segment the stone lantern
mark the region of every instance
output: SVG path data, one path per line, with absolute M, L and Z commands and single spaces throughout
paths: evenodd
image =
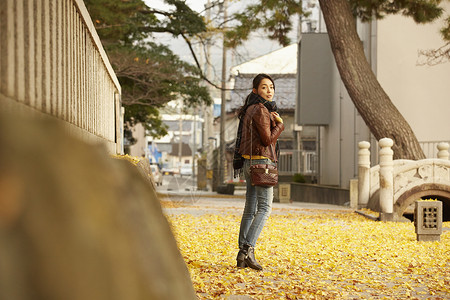
M 415 202 L 414 219 L 415 231 L 417 235 L 417 241 L 440 241 L 440 236 L 442 233 L 442 201 L 429 201 L 417 200 Z

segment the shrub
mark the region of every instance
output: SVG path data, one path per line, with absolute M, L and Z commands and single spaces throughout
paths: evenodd
M 297 173 L 293 175 L 293 182 L 300 183 L 306 183 L 306 179 L 305 178 L 302 174 L 298 173 Z

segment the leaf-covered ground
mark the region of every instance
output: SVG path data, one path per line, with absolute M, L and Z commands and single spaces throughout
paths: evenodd
M 199 299 L 214 299 L 218 298 L 239 299 L 450 299 L 450 231 L 444 231 L 439 242 L 417 242 L 413 223 L 392 223 L 374 222 L 352 212 L 333 212 L 319 211 L 307 214 L 295 210 L 291 213 L 272 214 L 261 235 L 256 248 L 256 256 L 264 270 L 259 272 L 248 268 L 244 269 L 236 269 L 237 240 L 240 218 L 240 213 L 224 210 L 219 213 L 195 215 L 189 214 L 167 214 L 171 224 L 181 252 L 189 269 L 193 283 Z M 444 223 L 444 227 L 450 227 L 450 223 Z

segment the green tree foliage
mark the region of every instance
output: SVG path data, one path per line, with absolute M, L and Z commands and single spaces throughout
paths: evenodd
M 264 29 L 270 33 L 269 38 L 276 40 L 282 45 L 285 46 L 291 43 L 287 35 L 292 29 L 293 23 L 293 17 L 300 15 L 306 17 L 310 15 L 309 11 L 302 8 L 302 0 L 261 0 L 255 4 L 248 5 L 243 11 L 235 14 L 232 18 L 236 23 L 226 34 L 228 39 L 227 46 L 231 47 L 235 47 L 239 45 L 248 38 L 251 32 L 260 29 Z M 390 14 L 401 14 L 405 16 L 412 17 L 415 22 L 420 23 L 425 23 L 430 22 L 441 16 L 443 12 L 443 8 L 439 6 L 442 0 L 420 0 L 416 1 L 408 0 L 348 0 L 354 17 L 358 17 L 363 21 L 369 21 L 373 19 L 381 19 Z M 447 24 L 441 31 L 442 35 L 445 40 L 450 41 L 450 17 L 446 20 Z
M 163 105 L 172 100 L 182 98 L 186 106 L 196 106 L 202 103 L 211 104 L 211 99 L 206 88 L 202 86 L 201 74 L 198 68 L 183 61 L 166 46 L 156 43 L 151 33 L 158 32 L 166 32 L 175 36 L 182 36 L 188 38 L 206 30 L 203 18 L 193 11 L 182 0 L 165 0 L 173 9 L 169 11 L 157 10 L 147 6 L 142 0 L 85 0 L 86 5 L 121 85 L 122 89 L 122 103 L 125 107 L 125 137 L 133 144 L 130 128 L 138 123 L 142 123 L 151 136 L 160 137 L 167 134 L 167 128 L 160 119 L 159 110 Z
M 175 36 L 185 35 L 186 36 L 192 36 L 204 32 L 206 28 L 203 18 L 193 11 L 187 6 L 185 2 L 180 0 L 165 0 L 166 3 L 175 7 L 175 10 L 168 12 L 149 9 L 140 12 L 144 14 L 157 15 L 166 17 L 152 26 L 142 27 L 141 29 L 146 32 L 168 32 Z
M 446 17 L 445 23 L 446 21 L 446 25 L 445 27 L 441 29 L 441 33 L 443 37 L 445 40 L 450 41 L 450 17 L 448 17 L 447 19 Z
M 290 44 L 290 40 L 286 35 L 293 29 L 292 16 L 295 15 L 302 15 L 307 16 L 310 14 L 302 9 L 302 0 L 283 0 L 285 1 L 271 0 L 266 1 L 262 0 L 258 3 L 247 6 L 242 12 L 234 14 L 233 19 L 235 19 L 235 25 L 226 32 L 227 42 L 228 47 L 235 47 L 241 44 L 244 40 L 248 39 L 250 33 L 254 31 L 262 28 L 266 30 L 270 33 L 269 38 L 277 41 L 282 45 L 286 45 Z
M 405 16 L 412 17 L 416 23 L 426 23 L 434 20 L 442 14 L 443 10 L 439 5 L 442 1 L 440 0 L 422 0 L 418 1 L 404 0 L 397 0 L 393 1 L 387 0 L 349 0 L 350 6 L 354 15 L 359 17 L 363 21 L 368 21 L 374 19 L 381 19 L 390 14 L 401 14 Z
M 135 41 L 139 41 L 145 38 L 144 31 L 139 29 L 149 26 L 153 26 L 159 22 L 156 15 L 140 13 L 148 8 L 142 0 L 129 0 L 125 1 L 119 0 L 84 0 L 85 3 L 104 46 L 107 48 L 119 44 L 131 44 Z

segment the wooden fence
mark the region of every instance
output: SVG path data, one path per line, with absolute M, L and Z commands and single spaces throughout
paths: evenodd
M 120 104 L 121 88 L 100 41 L 90 17 L 82 0 L 0 0 L 0 95 L 3 105 L 8 104 L 17 107 L 25 107 L 32 111 L 62 120 L 74 132 L 86 139 L 106 142 L 111 153 L 122 153 L 123 141 L 123 111 Z

